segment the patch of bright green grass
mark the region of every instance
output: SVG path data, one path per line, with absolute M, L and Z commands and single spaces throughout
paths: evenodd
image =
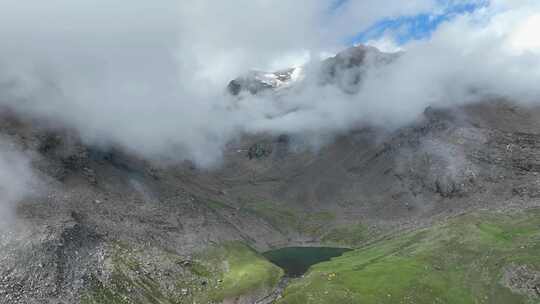
M 510 265 L 526 265 L 533 269 L 540 270 L 540 211 L 529 211 L 515 214 L 502 214 L 492 213 L 469 215 L 453 219 L 446 223 L 378 242 L 368 247 L 349 252 L 338 258 L 313 266 L 305 278 L 297 280 L 287 288 L 279 304 L 374 303 L 412 303 L 417 304 L 430 303 L 473 304 L 540 303 L 540 298 L 534 299 L 511 290 L 503 285 L 502 276 L 504 268 Z
M 224 299 L 237 297 L 254 291 L 263 290 L 270 290 L 277 285 L 283 275 L 283 270 L 266 260 L 253 250 L 240 242 L 231 242 L 209 251 L 203 257 L 207 263 L 216 263 L 222 270 L 222 284 L 212 295 L 213 301 L 220 301 Z

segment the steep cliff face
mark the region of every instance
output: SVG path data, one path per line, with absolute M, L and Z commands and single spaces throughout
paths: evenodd
M 188 163 L 165 165 L 146 160 L 116 148 L 85 145 L 73 132 L 6 113 L 0 121 L 0 131 L 4 139 L 27 155 L 39 185 L 33 193 L 15 206 L 15 219 L 0 234 L 0 303 L 192 303 L 193 299 L 216 301 L 242 299 L 242 294 L 263 296 L 277 284 L 281 273 L 244 245 L 260 250 L 291 245 L 319 245 L 358 246 L 386 234 L 429 225 L 435 221 L 478 209 L 522 209 L 538 206 L 540 161 L 537 154 L 540 143 L 540 109 L 517 106 L 508 101 L 489 100 L 479 104 L 449 109 L 428 109 L 415 123 L 394 131 L 364 128 L 341 134 L 317 151 L 302 148 L 295 134 L 276 136 L 265 134 L 248 135 L 226 147 L 222 167 L 204 171 Z M 368 48 L 353 48 L 324 62 L 322 83 L 340 85 L 346 91 L 356 86 L 361 79 L 362 65 L 370 55 L 383 64 L 393 57 Z M 265 89 L 275 89 L 291 80 L 295 69 L 268 76 L 272 81 L 262 82 Z M 240 84 L 240 91 L 251 87 Z

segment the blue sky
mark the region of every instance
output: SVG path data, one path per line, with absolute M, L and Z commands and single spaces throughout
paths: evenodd
M 488 0 L 473 3 L 450 5 L 442 13 L 436 14 L 425 13 L 409 16 L 402 16 L 395 18 L 389 18 L 383 19 L 377 22 L 364 31 L 359 33 L 350 39 L 349 43 L 353 44 L 360 43 L 364 43 L 370 40 L 375 40 L 381 37 L 385 32 L 389 31 L 393 33 L 397 45 L 402 45 L 412 40 L 417 40 L 427 38 L 435 31 L 440 24 L 462 14 L 472 12 L 488 4 Z M 336 0 L 334 8 L 338 7 L 346 2 L 351 0 Z

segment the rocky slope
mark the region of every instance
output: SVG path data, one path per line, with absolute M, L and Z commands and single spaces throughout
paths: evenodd
M 70 130 L 51 128 L 47 122 L 26 119 L 5 111 L 0 122 L 0 131 L 5 139 L 29 156 L 41 190 L 16 205 L 16 222 L 0 231 L 0 303 L 189 303 L 198 302 L 251 303 L 265 296 L 279 280 L 280 272 L 245 245 L 258 250 L 295 245 L 331 245 L 355 247 L 396 232 L 428 226 L 437 221 L 479 209 L 508 210 L 525 209 L 539 205 L 540 139 L 540 109 L 520 107 L 506 100 L 487 100 L 483 103 L 450 109 L 428 109 L 415 123 L 395 131 L 366 128 L 343 134 L 318 151 L 297 150 L 294 136 L 247 135 L 240 141 L 227 145 L 223 167 L 211 171 L 199 169 L 188 163 L 162 166 L 120 150 L 86 145 Z M 328 60 L 322 66 L 326 70 L 324 83 L 338 83 L 347 91 L 361 80 L 363 58 L 373 50 L 356 47 Z M 333 69 L 341 64 L 356 72 L 347 72 L 346 81 L 336 80 L 343 69 Z M 393 56 L 376 54 L 383 63 Z

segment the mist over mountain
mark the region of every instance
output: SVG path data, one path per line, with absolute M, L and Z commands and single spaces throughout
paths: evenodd
M 393 303 L 531 303 L 539 299 L 540 273 L 538 222 L 540 157 L 540 42 L 536 32 L 540 25 L 540 4 L 531 0 L 474 0 L 356 1 L 306 0 L 292 1 L 244 0 L 220 2 L 206 0 L 162 1 L 158 5 L 145 1 L 52 1 L 40 3 L 0 0 L 0 103 L 0 303 L 42 304 L 177 303 L 270 304 Z M 334 247 L 344 257 L 312 267 L 298 279 L 261 255 L 270 249 Z
M 184 3 L 166 1 L 158 8 L 150 7 L 143 1 L 136 1 L 129 5 L 74 4 L 63 1 L 45 5 L 16 4 L 7 0 L 4 7 L 0 34 L 3 40 L 12 42 L 0 48 L 2 104 L 27 116 L 47 119 L 76 130 L 86 142 L 104 145 L 117 145 L 146 157 L 171 159 L 175 161 L 192 160 L 203 166 L 219 164 L 224 144 L 246 132 L 299 133 L 321 130 L 326 133 L 342 132 L 367 124 L 395 128 L 417 119 L 427 106 L 449 106 L 480 100 L 488 96 L 497 96 L 527 103 L 536 103 L 539 64 L 535 49 L 523 49 L 518 40 L 528 20 L 534 20 L 534 9 L 537 5 L 530 1 L 514 2 L 496 1 L 480 10 L 457 17 L 442 24 L 427 40 L 407 43 L 402 55 L 390 65 L 364 64 L 358 71 L 342 73 L 339 86 L 321 86 L 320 62 L 317 54 L 340 49 L 339 41 L 351 33 L 352 29 L 360 30 L 372 19 L 433 9 L 438 1 L 421 1 L 405 6 L 399 4 L 381 5 L 351 2 L 331 11 L 326 1 L 271 4 L 265 1 L 245 1 L 241 14 L 231 6 L 206 2 Z M 280 69 L 302 66 L 306 79 L 285 98 L 250 96 L 239 102 L 227 95 L 223 84 L 252 69 L 271 71 L 278 64 Z M 364 73 L 361 83 L 345 73 Z M 339 70 L 346 67 L 337 63 L 334 68 Z M 365 12 L 355 5 L 370 7 Z M 350 15 L 362 11 L 362 16 Z M 279 63 L 281 57 L 288 61 Z

